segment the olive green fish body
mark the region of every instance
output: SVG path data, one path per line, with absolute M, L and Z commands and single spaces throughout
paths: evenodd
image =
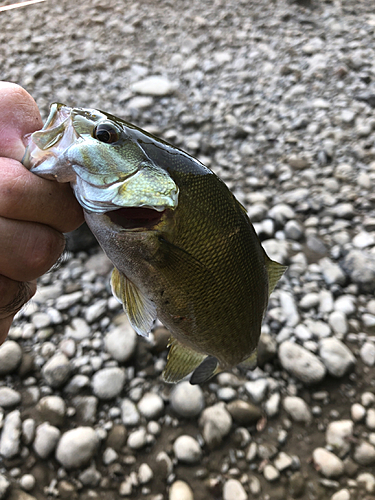
M 112 279 L 112 288 L 116 297 L 122 302 L 132 324 L 138 333 L 146 336 L 157 316 L 172 333 L 170 351 L 164 376 L 167 381 L 176 382 L 195 369 L 194 382 L 204 381 L 222 368 L 230 368 L 244 362 L 251 365 L 255 356 L 263 317 L 267 306 L 269 295 L 286 268 L 268 259 L 243 206 L 236 200 L 227 187 L 215 174 L 189 155 L 131 125 L 103 112 L 55 105 L 43 130 L 34 134 L 24 163 L 39 175 L 71 182 L 77 198 L 84 208 L 86 221 L 115 267 Z

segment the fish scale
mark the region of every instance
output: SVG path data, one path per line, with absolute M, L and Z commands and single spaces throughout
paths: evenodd
M 157 316 L 171 332 L 170 347 L 164 378 L 167 382 L 177 382 L 193 371 L 191 383 L 202 383 L 219 371 L 241 364 L 253 368 L 263 319 L 270 293 L 285 270 L 284 266 L 270 260 L 264 251 L 243 206 L 238 202 L 223 182 L 210 170 L 186 153 L 132 125 L 104 112 L 54 104 L 44 128 L 31 136 L 24 163 L 33 172 L 46 178 L 70 180 L 78 201 L 82 204 L 88 225 L 115 266 L 111 281 L 114 294 L 122 303 L 131 323 L 138 333 L 147 336 Z

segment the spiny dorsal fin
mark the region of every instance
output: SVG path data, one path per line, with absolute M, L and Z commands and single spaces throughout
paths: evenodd
M 112 291 L 115 297 L 122 303 L 130 323 L 136 332 L 142 336 L 147 337 L 157 316 L 155 303 L 142 294 L 141 292 L 137 287 L 115 268 L 112 273 L 111 281 Z
M 165 382 L 172 383 L 177 383 L 190 373 L 203 361 L 206 356 L 191 349 L 183 345 L 171 336 L 169 344 L 170 348 L 167 360 L 167 364 L 163 372 L 162 376 Z
M 267 269 L 269 284 L 269 288 L 268 289 L 269 295 L 271 294 L 276 286 L 277 283 L 287 269 L 287 266 L 284 266 L 274 261 L 273 261 L 267 257 L 266 260 L 265 264 Z
M 218 360 L 212 356 L 207 356 L 201 364 L 195 370 L 190 379 L 190 384 L 193 385 L 202 384 L 210 379 L 220 371 L 219 364 Z

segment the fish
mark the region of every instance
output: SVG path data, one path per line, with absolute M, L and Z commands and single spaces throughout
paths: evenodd
M 42 129 L 30 135 L 23 163 L 31 172 L 44 178 L 70 184 L 78 201 L 82 206 L 87 224 L 114 266 L 111 278 L 113 295 L 121 302 L 132 326 L 139 335 L 148 336 L 157 317 L 171 333 L 166 365 L 162 375 L 165 382 L 176 383 L 191 374 L 190 384 L 202 384 L 221 371 L 240 366 L 252 369 L 256 366 L 258 341 L 270 294 L 287 268 L 270 259 L 264 250 L 244 207 L 235 197 L 223 181 L 210 169 L 182 150 L 128 122 L 100 110 L 72 107 L 55 102 Z

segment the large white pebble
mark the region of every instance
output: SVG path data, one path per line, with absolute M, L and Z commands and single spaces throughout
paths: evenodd
M 169 492 L 169 500 L 194 500 L 194 496 L 192 491 L 190 487 L 186 482 L 180 480 L 176 480 L 171 486 Z
M 187 435 L 183 435 L 178 437 L 174 443 L 173 448 L 176 457 L 180 462 L 192 464 L 198 463 L 200 460 L 202 455 L 202 451 L 200 446 L 198 442 L 192 437 Z
M 99 439 L 95 431 L 90 427 L 79 427 L 63 434 L 58 444 L 56 452 L 56 457 L 63 467 L 68 469 L 81 467 L 81 466 L 86 465 L 93 456 L 99 443 Z
M 333 478 L 338 477 L 342 475 L 344 471 L 344 465 L 342 461 L 335 455 L 324 448 L 316 448 L 313 452 L 313 459 L 315 466 L 320 473 L 324 476 L 328 478 Z
M 247 500 L 248 496 L 242 484 L 236 479 L 229 479 L 224 483 L 223 490 L 223 500 Z
M 0 376 L 5 375 L 14 371 L 19 365 L 21 361 L 22 357 L 22 350 L 20 346 L 15 341 L 9 340 L 0 346 Z
M 183 381 L 176 385 L 174 389 L 172 390 L 170 398 L 170 403 L 173 410 L 182 417 L 191 418 L 200 414 L 204 407 L 204 399 L 203 392 L 199 385 L 191 385 L 188 381 Z
M 142 397 L 138 403 L 138 407 L 139 411 L 145 418 L 150 419 L 154 419 L 159 417 L 162 413 L 164 409 L 164 402 L 162 398 L 157 394 L 149 392 Z

